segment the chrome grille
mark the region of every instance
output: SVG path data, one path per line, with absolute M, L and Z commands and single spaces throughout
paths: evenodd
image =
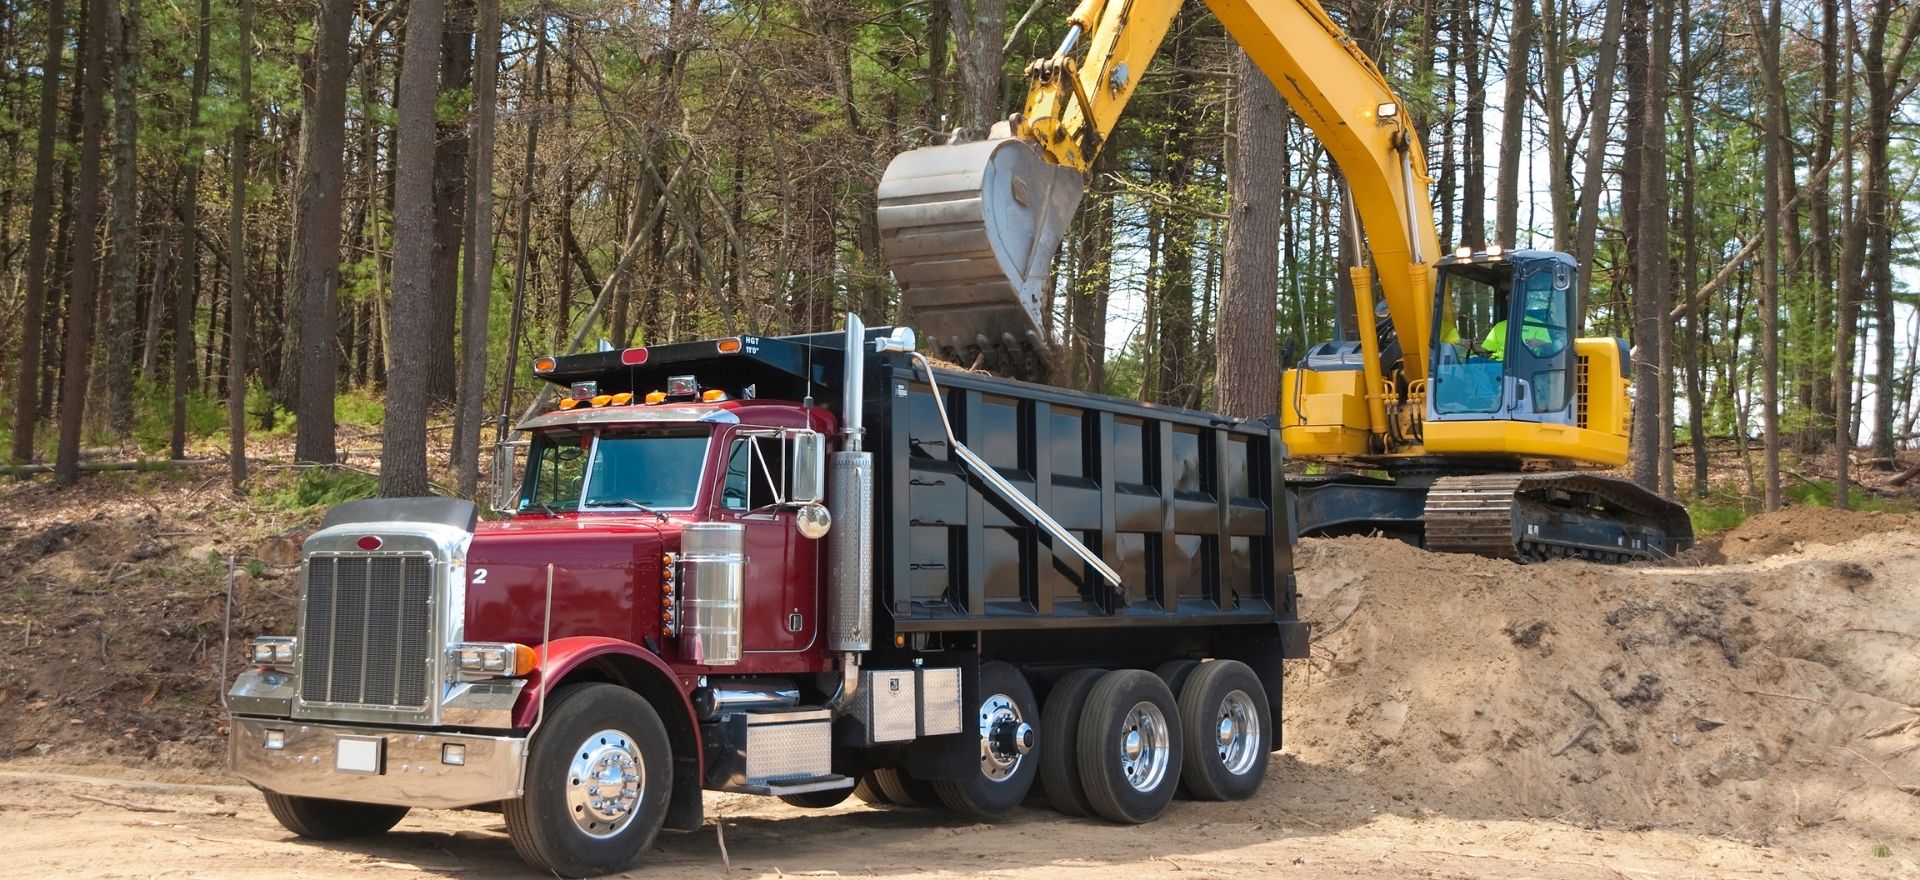
M 429 554 L 317 555 L 309 556 L 305 594 L 301 670 L 301 695 L 304 702 L 399 709 L 425 708 L 431 674 L 429 642 L 433 624 L 432 589 L 434 558 Z

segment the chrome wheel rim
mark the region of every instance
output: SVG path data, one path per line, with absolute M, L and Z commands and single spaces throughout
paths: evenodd
M 630 819 L 637 810 L 645 783 L 645 768 L 636 744 L 630 736 L 619 730 L 607 729 L 592 734 L 573 750 L 567 776 L 566 801 L 568 813 L 577 829 L 590 837 L 601 839 L 614 837 L 632 826 Z
M 1018 703 L 1006 694 L 996 693 L 983 701 L 978 712 L 980 744 L 980 766 L 983 775 L 991 781 L 1000 782 L 1014 775 L 1033 743 L 1033 730 L 1023 716 Z
M 1171 745 L 1170 729 L 1165 715 L 1157 704 L 1141 700 L 1122 715 L 1119 732 L 1118 751 L 1123 775 L 1130 786 L 1139 792 L 1151 792 L 1159 788 L 1165 780 L 1170 759 Z
M 1251 698 L 1245 691 L 1236 689 L 1223 698 L 1219 707 L 1215 733 L 1217 752 L 1221 763 L 1228 773 L 1239 777 L 1251 772 L 1257 762 L 1260 747 L 1261 733 L 1259 715 Z

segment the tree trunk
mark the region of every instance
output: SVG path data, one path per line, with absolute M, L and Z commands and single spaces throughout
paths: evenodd
M 473 497 L 478 484 L 479 433 L 483 411 L 488 345 L 488 323 L 493 287 L 493 174 L 500 35 L 499 0 L 479 0 L 470 190 L 469 243 L 462 322 L 461 372 L 452 453 L 462 496 Z
M 1772 0 L 1770 9 L 1758 4 L 1749 7 L 1750 21 L 1755 30 L 1763 99 L 1764 160 L 1761 257 L 1757 285 L 1759 291 L 1762 403 L 1764 510 L 1778 510 L 1782 503 L 1780 459 L 1779 330 L 1779 292 L 1781 269 L 1779 214 L 1783 196 L 1780 189 L 1781 139 L 1775 135 L 1783 124 L 1784 96 L 1778 54 L 1781 9 L 1779 0 Z
M 139 336 L 138 293 L 138 235 L 137 160 L 138 113 L 134 91 L 139 74 L 139 54 L 141 13 L 139 0 L 125 0 L 124 14 L 109 15 L 114 43 L 115 63 L 113 90 L 115 138 L 113 149 L 113 211 L 110 223 L 111 244 L 105 273 L 112 286 L 106 310 L 109 345 L 105 346 L 106 372 L 102 383 L 109 427 L 117 437 L 126 437 L 133 428 L 134 371 L 140 347 L 133 341 Z
M 115 14 L 113 0 L 90 0 L 81 48 L 85 65 L 76 71 L 81 84 L 82 141 L 74 207 L 72 259 L 59 404 L 59 435 L 55 471 L 56 481 L 63 486 L 73 484 L 77 479 L 95 314 L 102 158 L 105 134 L 106 45 L 109 36 L 108 19 Z
M 1518 247 L 1519 178 L 1528 83 L 1534 78 L 1528 75 L 1530 42 L 1534 28 L 1533 0 L 1515 0 L 1509 35 L 1507 64 L 1504 76 L 1506 86 L 1502 114 L 1501 142 L 1496 203 L 1496 242 L 1506 247 Z M 1555 116 L 1560 111 L 1556 108 L 1548 116 Z
M 1485 164 L 1484 141 L 1486 105 L 1486 70 L 1477 0 L 1461 0 L 1456 25 L 1461 31 L 1466 94 L 1463 124 L 1461 227 L 1459 237 L 1460 244 L 1478 250 L 1486 245 L 1485 201 Z M 1363 316 L 1363 324 L 1371 320 Z
M 429 364 L 424 347 L 415 343 L 435 331 L 431 315 L 434 293 L 436 107 L 440 77 L 441 45 L 445 11 L 445 0 L 412 0 L 407 16 L 396 97 L 397 123 L 393 208 L 394 238 L 392 299 L 388 339 L 404 342 L 388 347 L 388 404 L 384 419 L 380 491 L 386 497 L 422 496 L 429 493 L 425 450 L 427 400 L 423 393 Z
M 455 401 L 457 372 L 454 345 L 461 273 L 461 256 L 467 209 L 468 136 L 464 117 L 438 122 L 434 176 L 435 244 L 431 282 L 433 294 L 430 307 L 431 325 L 419 342 L 425 349 L 426 373 L 421 387 L 431 404 L 450 404 Z M 441 42 L 440 94 L 457 95 L 471 85 L 473 69 L 472 47 L 474 0 L 444 0 L 446 16 Z
M 1236 95 L 1234 139 L 1228 182 L 1229 225 L 1217 329 L 1214 406 L 1225 415 L 1250 419 L 1276 411 L 1278 404 L 1278 372 L 1275 367 L 1275 340 L 1281 193 L 1286 180 L 1287 162 L 1281 132 L 1286 124 L 1284 106 L 1274 86 L 1242 50 L 1234 50 Z
M 999 86 L 1003 71 L 1006 0 L 973 0 L 970 8 L 965 0 L 946 0 L 960 63 L 962 97 L 958 127 L 968 140 L 985 138 L 991 126 L 999 117 Z
M 1588 126 L 1588 135 L 1573 244 L 1575 260 L 1578 265 L 1573 321 L 1574 326 L 1583 328 L 1590 295 L 1601 200 L 1604 190 L 1605 160 L 1611 125 L 1614 82 L 1623 31 L 1625 0 L 1605 0 L 1605 15 L 1593 83 L 1594 95 Z
M 193 373 L 193 319 L 199 291 L 200 259 L 197 239 L 198 191 L 204 152 L 197 134 L 201 101 L 206 93 L 209 76 L 211 32 L 211 0 L 199 0 L 197 52 L 189 102 L 185 176 L 182 190 L 179 275 L 176 294 L 172 380 L 170 456 L 177 459 L 185 456 L 187 400 Z
M 1634 396 L 1631 446 L 1634 482 L 1651 491 L 1659 491 L 1660 444 L 1672 442 L 1659 436 L 1661 423 L 1659 386 L 1670 378 L 1662 373 L 1662 327 L 1666 320 L 1666 290 L 1669 271 L 1667 248 L 1667 194 L 1665 158 L 1666 66 L 1671 35 L 1671 0 L 1649 0 L 1649 7 L 1641 11 L 1645 21 L 1645 42 L 1630 41 L 1631 51 L 1644 54 L 1642 75 L 1629 78 L 1630 88 L 1637 78 L 1640 88 L 1638 117 L 1629 119 L 1629 126 L 1639 130 L 1637 162 L 1629 162 L 1622 173 L 1637 175 L 1639 190 L 1633 245 L 1634 380 L 1638 391 Z
M 240 57 L 238 95 L 240 118 L 233 131 L 229 158 L 231 174 L 229 229 L 228 289 L 230 354 L 228 365 L 228 410 L 230 439 L 231 485 L 236 494 L 244 494 L 244 482 L 247 476 L 246 449 L 246 403 L 249 385 L 248 348 L 251 342 L 250 284 L 246 232 L 248 149 L 254 123 L 251 106 L 252 0 L 239 0 L 238 7 Z
M 336 463 L 334 403 L 339 371 L 338 354 L 339 271 L 345 184 L 346 98 L 352 64 L 348 43 L 354 8 L 350 0 L 319 0 L 315 16 L 314 51 L 307 64 L 299 161 L 294 188 L 294 247 L 291 264 L 298 318 L 293 329 L 295 354 L 288 366 L 296 372 L 296 462 Z
M 63 51 L 66 41 L 65 0 L 49 0 L 46 10 L 49 31 L 43 68 L 25 269 L 26 302 L 21 313 L 21 350 L 15 392 L 11 460 L 16 463 L 27 463 L 35 459 L 35 431 L 39 418 L 38 386 L 42 368 L 42 330 L 46 318 L 48 250 L 52 226 L 53 180 L 56 167 L 55 149 L 58 103 Z

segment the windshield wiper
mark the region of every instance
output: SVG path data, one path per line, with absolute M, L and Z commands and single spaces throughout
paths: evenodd
M 529 504 L 542 510 L 552 517 L 558 517 L 558 510 L 546 502 L 535 500 L 530 500 Z
M 590 507 L 603 507 L 618 506 L 627 507 L 651 514 L 663 523 L 669 518 L 663 513 L 639 502 L 628 499 L 612 499 L 610 500 L 589 502 L 583 506 Z

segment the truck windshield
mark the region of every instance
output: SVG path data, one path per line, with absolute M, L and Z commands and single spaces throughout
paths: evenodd
M 644 435 L 602 435 L 596 443 L 588 469 L 587 484 L 582 499 L 582 508 L 618 506 L 637 504 L 656 510 L 692 508 L 699 488 L 708 440 L 706 433 L 680 434 L 653 433 Z
M 704 432 L 652 432 L 644 434 L 617 434 L 549 433 L 536 437 L 530 457 L 525 488 L 519 506 L 522 510 L 557 510 L 627 508 L 642 507 L 653 510 L 690 509 L 695 504 L 710 436 Z

